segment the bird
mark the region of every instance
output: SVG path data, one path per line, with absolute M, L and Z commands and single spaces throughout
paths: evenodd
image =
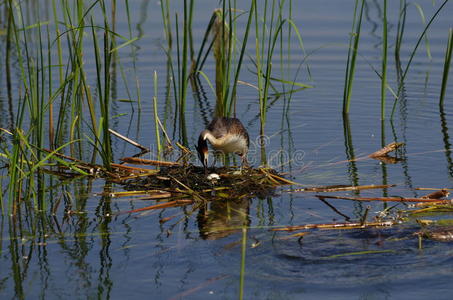
M 208 166 L 208 155 L 209 157 L 207 141 L 209 141 L 212 146 L 216 151 L 223 152 L 224 154 L 233 153 L 239 155 L 242 161 L 242 166 L 248 166 L 247 155 L 249 147 L 249 136 L 247 131 L 239 119 L 230 117 L 215 117 L 210 123 L 205 130 L 200 133 L 198 140 L 198 145 L 195 146 L 198 153 L 198 156 L 206 170 Z

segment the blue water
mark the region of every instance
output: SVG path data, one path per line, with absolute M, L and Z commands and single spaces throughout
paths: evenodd
M 278 189 L 273 197 L 209 204 L 206 210 L 192 212 L 192 206 L 108 217 L 109 214 L 152 205 L 149 201 L 101 196 L 102 192 L 121 191 L 123 187 L 97 180 L 81 179 L 54 189 L 45 195 L 54 203 L 60 201 L 56 214 L 46 214 L 30 223 L 27 217 L 20 219 L 3 216 L 0 223 L 0 298 L 51 299 L 71 298 L 132 299 L 235 299 L 240 295 L 242 231 L 236 227 L 248 223 L 243 294 L 246 299 L 449 299 L 452 291 L 453 267 L 453 244 L 424 240 L 422 250 L 414 233 L 420 230 L 414 218 L 391 228 L 359 230 L 313 230 L 301 240 L 269 230 L 281 226 L 343 222 L 344 218 L 316 198 L 314 193 L 288 193 L 289 186 Z M 451 82 L 448 86 L 443 114 L 439 110 L 438 102 L 448 30 L 451 26 L 452 3 L 448 3 L 427 32 L 432 59 L 427 57 L 425 40 L 421 43 L 405 81 L 403 99 L 397 103 L 393 122 L 388 121 L 393 103 L 393 96 L 387 92 L 385 142 L 404 141 L 403 162 L 387 164 L 371 159 L 360 159 L 352 163 L 347 159 L 365 157 L 381 147 L 380 92 L 381 81 L 373 69 L 381 71 L 382 1 L 366 1 L 349 121 L 344 119 L 341 113 L 347 50 L 355 1 L 294 1 L 292 15 L 301 32 L 311 75 L 304 64 L 296 81 L 315 86 L 285 98 L 271 99 L 265 131 L 267 137 L 266 156 L 270 166 L 287 173 L 289 178 L 306 186 L 345 184 L 397 184 L 393 188 L 360 192 L 363 197 L 398 196 L 417 197 L 426 193 L 416 187 L 452 188 L 453 168 L 450 151 L 453 102 Z M 159 113 L 173 140 L 178 141 L 179 132 L 173 128 L 174 100 L 170 90 L 170 101 L 166 102 L 166 57 L 163 51 L 166 45 L 158 2 L 130 1 L 132 37 L 140 36 L 135 48 L 125 47 L 118 52 L 133 104 L 115 101 L 112 106 L 112 128 L 155 150 L 153 108 L 153 72 L 157 71 Z M 215 96 L 202 78 L 204 97 L 201 106 L 189 87 L 186 116 L 189 145 L 193 145 L 210 118 L 215 104 Z M 239 84 L 237 115 L 246 126 L 253 142 L 257 140 L 260 125 L 257 90 Z M 416 7 L 412 4 L 408 10 L 401 59 L 404 67 L 424 27 Z M 207 24 L 217 1 L 196 1 L 193 26 L 194 46 L 198 49 Z M 369 205 L 369 220 L 385 207 L 382 203 L 359 203 L 343 200 L 330 200 L 337 210 L 354 220 L 361 217 Z M 393 54 L 399 6 L 398 1 L 389 1 L 389 85 L 397 91 L 396 71 Z M 15 115 L 16 101 L 8 108 L 3 59 L 0 65 L 0 127 L 8 127 L 11 112 Z M 285 74 L 292 80 L 304 56 L 293 34 L 289 61 L 284 55 Z M 88 35 L 85 41 L 86 52 L 85 61 L 89 85 L 95 86 L 96 73 L 92 51 L 92 41 Z M 124 2 L 118 2 L 117 32 L 129 36 Z M 115 159 L 136 154 L 134 147 L 114 138 Z M 256 77 L 251 71 L 253 64 L 246 57 L 240 79 L 256 85 Z M 118 69 L 116 99 L 130 99 Z M 425 1 L 421 4 L 428 21 L 441 3 Z M 16 65 L 13 69 L 13 98 L 17 100 L 20 74 Z M 261 159 L 259 149 L 252 148 L 249 160 L 257 167 Z M 212 54 L 208 59 L 204 70 L 213 81 L 214 68 Z M 139 83 L 142 111 L 138 110 L 136 79 Z M 4 57 L 5 35 L 0 35 L 0 54 Z M 6 190 L 7 172 L 2 169 L 2 186 Z M 246 19 L 241 17 L 238 30 L 241 37 Z M 231 231 L 216 231 L 215 226 L 231 226 Z M 173 2 L 172 12 L 178 10 L 181 19 L 183 9 Z M 450 220 L 452 214 L 444 213 L 435 217 Z M 277 60 L 274 64 L 276 74 L 282 73 Z M 248 51 L 254 53 L 252 33 Z M 159 223 L 164 217 L 173 217 L 169 222 Z M 68 209 L 80 212 L 73 214 L 66 213 Z M 153 153 L 144 158 L 156 158 Z M 356 193 L 336 193 L 352 196 Z M 54 178 L 52 184 L 61 182 Z

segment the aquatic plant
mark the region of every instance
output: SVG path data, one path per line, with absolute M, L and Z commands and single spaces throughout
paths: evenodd
M 132 43 L 134 39 L 127 39 L 114 32 L 116 8 L 116 1 L 111 3 L 112 17 L 108 15 L 106 3 L 102 0 L 93 2 L 87 7 L 84 1 L 70 2 L 65 0 L 60 2 L 52 1 L 51 6 L 52 13 L 49 20 L 42 20 L 39 9 L 35 10 L 31 18 L 24 13 L 24 5 L 28 15 L 31 10 L 30 3 L 7 0 L 3 5 L 8 22 L 6 57 L 7 86 L 11 97 L 17 97 L 14 115 L 7 136 L 8 143 L 2 145 L 3 155 L 8 161 L 8 170 L 11 179 L 8 183 L 8 197 L 10 212 L 17 212 L 14 203 L 21 199 L 33 199 L 35 209 L 44 210 L 47 204 L 44 196 L 46 189 L 45 176 L 42 170 L 56 160 L 55 151 L 67 151 L 74 157 L 83 158 L 83 153 L 90 153 L 92 162 L 96 160 L 96 155 L 100 155 L 104 166 L 108 169 L 113 159 L 110 141 L 110 110 L 112 95 L 112 61 L 120 60 L 115 56 L 117 50 Z M 87 82 L 86 68 L 84 62 L 87 51 L 83 41 L 88 37 L 86 29 L 91 31 L 94 49 L 91 53 L 95 60 L 96 74 L 96 91 L 94 96 L 91 88 Z M 17 61 L 20 85 L 16 95 L 12 95 L 11 70 L 9 66 L 12 60 Z M 97 25 L 92 14 L 93 10 L 100 10 L 103 19 L 102 26 Z M 103 32 L 102 46 L 99 45 L 98 30 Z M 116 37 L 126 40 L 123 44 L 116 46 Z M 67 55 L 63 53 L 63 42 L 68 44 Z M 93 151 L 87 151 L 87 140 L 92 144 Z M 82 175 L 86 172 L 79 170 Z M 44 152 L 48 148 L 50 153 Z
M 439 101 L 439 106 L 443 106 L 445 94 L 446 93 L 448 78 L 450 68 L 453 49 L 453 30 L 451 27 L 449 30 L 448 40 L 446 49 L 445 54 L 444 65 L 442 79 L 441 89 Z
M 343 114 L 349 113 L 350 103 L 352 92 L 352 88 L 354 77 L 357 56 L 360 37 L 361 27 L 363 12 L 364 5 L 365 1 L 356 0 L 355 2 L 351 33 L 349 41 L 348 53 L 346 65 L 346 70 L 345 74 L 343 100 Z M 359 6 L 359 1 L 360 3 L 360 9 Z

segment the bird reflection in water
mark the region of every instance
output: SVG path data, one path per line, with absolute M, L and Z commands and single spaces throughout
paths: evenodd
M 249 212 L 250 200 L 248 199 L 227 199 L 223 200 L 213 201 L 208 203 L 199 210 L 197 218 L 200 235 L 203 239 L 212 240 L 223 238 L 239 231 L 242 226 L 249 226 L 250 224 Z

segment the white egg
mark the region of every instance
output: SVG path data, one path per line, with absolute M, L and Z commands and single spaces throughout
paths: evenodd
M 220 180 L 220 176 L 219 175 L 215 173 L 212 173 L 208 175 L 207 178 L 209 180 Z

